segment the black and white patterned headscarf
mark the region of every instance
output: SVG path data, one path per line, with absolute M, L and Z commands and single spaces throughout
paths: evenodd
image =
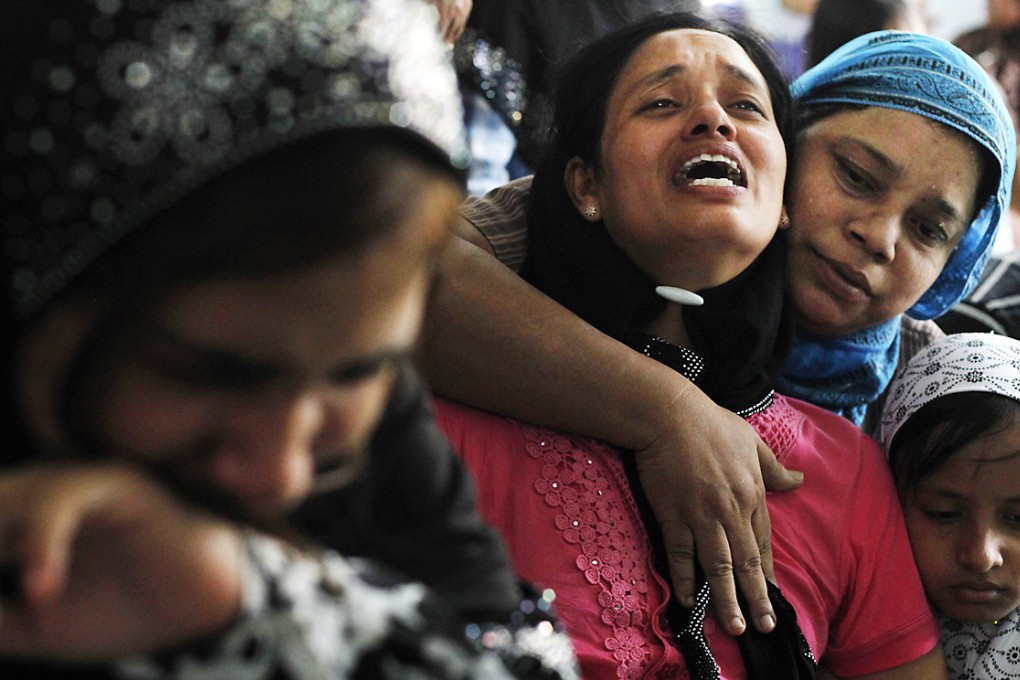
M 977 333 L 963 333 L 947 336 L 933 343 L 916 355 L 892 382 L 877 436 L 884 449 L 888 451 L 899 428 L 922 407 L 935 399 L 952 393 L 969 392 L 984 392 L 998 394 L 1020 401 L 1020 341 L 1001 335 Z
M 955 393 L 978 392 L 997 394 L 1020 402 L 1020 340 L 990 333 L 961 333 L 949 335 L 933 343 L 914 357 L 893 381 L 877 436 L 884 449 L 888 452 L 895 436 L 903 424 L 925 405 L 940 397 Z M 1014 610 L 1004 619 L 994 623 L 966 623 L 938 615 L 942 633 L 943 648 L 951 677 L 972 680 L 995 680 L 1020 676 L 1020 611 Z
M 340 129 L 382 127 L 406 130 L 461 172 L 469 158 L 463 136 L 461 102 L 449 53 L 438 35 L 436 8 L 422 0 L 50 0 L 2 3 L 0 21 L 4 34 L 0 78 L 0 237 L 5 269 L 4 294 L 17 319 L 33 314 L 121 238 L 215 176 L 267 152 L 323 132 Z

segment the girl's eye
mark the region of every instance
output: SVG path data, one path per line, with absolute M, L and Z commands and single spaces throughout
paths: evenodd
M 334 371 L 330 375 L 330 382 L 337 387 L 353 387 L 378 376 L 384 372 L 395 367 L 399 361 L 396 357 L 384 356 L 349 365 Z
M 376 363 L 377 364 L 365 364 L 348 368 L 334 373 L 330 377 L 330 382 L 336 386 L 352 386 L 377 375 L 382 369 L 384 365 Z
M 961 513 L 951 510 L 925 509 L 921 511 L 925 517 L 937 523 L 949 523 L 960 518 L 961 517 Z
M 144 346 L 139 355 L 139 359 L 146 368 L 167 381 L 189 389 L 216 391 L 256 390 L 271 381 L 276 375 L 275 369 L 267 365 L 250 361 L 230 353 L 213 350 L 201 350 L 178 346 L 171 343 L 157 340 Z

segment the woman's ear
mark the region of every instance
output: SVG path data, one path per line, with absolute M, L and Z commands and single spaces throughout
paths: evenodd
M 568 194 L 575 207 L 584 219 L 590 222 L 599 222 L 602 218 L 601 204 L 598 189 L 598 183 L 593 169 L 578 156 L 574 156 L 567 164 L 564 173 L 564 183 Z

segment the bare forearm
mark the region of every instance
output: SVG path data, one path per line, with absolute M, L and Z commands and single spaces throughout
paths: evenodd
M 532 287 L 480 249 L 456 238 L 443 265 L 452 275 L 442 277 L 431 299 L 421 360 L 426 376 L 437 392 L 472 405 L 531 422 L 601 438 L 624 448 L 641 449 L 655 436 L 646 425 L 688 395 L 692 384 L 676 373 L 601 333 Z
M 660 524 L 671 559 L 671 579 L 681 602 L 692 602 L 695 587 L 694 548 L 703 564 L 762 565 L 740 570 L 735 577 L 750 602 L 750 612 L 759 630 L 770 630 L 774 620 L 764 581 L 773 576 L 764 488 L 779 490 L 795 488 L 801 480 L 783 468 L 746 421 L 718 406 L 679 373 L 606 336 L 530 286 L 479 247 L 456 238 L 443 262 L 443 275 L 434 292 L 426 323 L 420 364 L 438 393 L 473 406 L 544 426 L 595 437 L 635 452 L 641 482 Z M 744 631 L 745 621 L 736 600 L 736 583 L 727 568 L 710 577 L 716 611 L 730 634 Z

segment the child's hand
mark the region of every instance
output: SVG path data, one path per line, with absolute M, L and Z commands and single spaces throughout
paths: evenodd
M 215 632 L 228 624 L 240 610 L 242 551 L 239 530 L 183 504 L 142 472 L 123 464 L 61 464 L 32 466 L 0 474 L 0 564 L 7 575 L 0 611 L 0 655 L 56 661 L 104 661 L 125 655 L 152 652 Z

